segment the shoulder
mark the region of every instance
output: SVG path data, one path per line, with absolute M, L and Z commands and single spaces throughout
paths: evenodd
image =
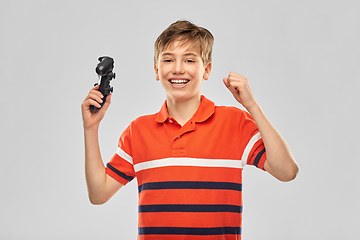
M 131 125 L 142 126 L 140 125 L 145 125 L 149 124 L 153 122 L 156 122 L 156 119 L 157 113 L 154 114 L 144 115 L 137 118 L 131 122 Z
M 255 122 L 252 116 L 245 110 L 243 110 L 237 107 L 229 106 L 215 106 L 214 116 L 214 120 L 216 120 L 216 122 L 228 123 L 234 125 L 232 124 L 237 123 L 241 125 L 248 122 L 253 123 Z
M 237 107 L 229 106 L 215 106 L 215 112 L 217 115 L 224 116 L 240 116 L 238 117 L 250 115 L 248 112 Z
M 147 115 L 144 115 L 137 118 L 132 121 L 123 132 L 122 135 L 123 136 L 133 136 L 149 130 L 155 128 L 154 124 L 156 123 L 155 119 L 157 114 L 151 114 Z

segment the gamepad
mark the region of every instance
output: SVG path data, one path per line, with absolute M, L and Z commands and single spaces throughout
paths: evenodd
M 103 94 L 102 103 L 98 103 L 102 106 L 98 108 L 92 105 L 91 104 L 90 109 L 94 112 L 98 111 L 104 104 L 108 95 L 113 92 L 113 87 L 110 86 L 110 81 L 115 78 L 116 74 L 112 72 L 114 67 L 114 62 L 113 58 L 107 56 L 103 56 L 98 58 L 99 62 L 95 70 L 99 77 L 101 77 L 100 84 L 98 91 L 99 91 Z M 98 83 L 95 83 L 94 86 L 98 85 Z

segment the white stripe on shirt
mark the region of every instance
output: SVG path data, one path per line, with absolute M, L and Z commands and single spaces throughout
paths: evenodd
M 216 167 L 239 168 L 243 168 L 242 161 L 238 160 L 222 159 L 211 159 L 189 158 L 184 158 L 178 157 L 180 158 L 168 158 L 149 161 L 144 162 L 140 163 L 134 165 L 134 169 L 136 173 L 137 172 L 148 169 L 160 167 L 179 166 L 183 166 L 204 167 Z
M 117 154 L 122 158 L 129 162 L 131 164 L 133 164 L 133 160 L 132 157 L 125 152 L 119 147 L 116 152 L 116 154 Z
M 260 140 L 261 139 L 261 135 L 259 131 L 258 133 L 253 136 L 248 143 L 244 151 L 241 159 L 243 167 L 244 166 L 248 163 L 247 162 L 248 158 L 251 151 L 256 142 Z

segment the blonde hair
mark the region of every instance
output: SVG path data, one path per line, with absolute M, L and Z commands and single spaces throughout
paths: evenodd
M 190 41 L 200 48 L 201 57 L 205 66 L 211 61 L 212 53 L 212 49 L 214 38 L 210 31 L 202 27 L 199 27 L 189 21 L 185 20 L 179 20 L 170 25 L 170 26 L 161 33 L 155 42 L 154 47 L 154 64 L 157 65 L 160 53 L 176 40 L 179 40 L 182 45 Z

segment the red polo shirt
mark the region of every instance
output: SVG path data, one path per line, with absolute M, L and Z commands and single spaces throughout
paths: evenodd
M 126 129 L 120 137 L 118 150 L 111 160 L 107 165 L 106 172 L 115 179 L 124 185 L 136 177 L 138 182 L 139 198 L 139 239 L 241 239 L 242 199 L 242 169 L 247 164 L 254 165 L 263 170 L 266 154 L 262 139 L 253 118 L 246 112 L 234 107 L 215 106 L 213 102 L 201 95 L 201 103 L 196 113 L 184 126 L 179 125 L 176 120 L 168 116 L 166 101 L 163 105 L 159 113 L 140 117 L 133 121 Z

